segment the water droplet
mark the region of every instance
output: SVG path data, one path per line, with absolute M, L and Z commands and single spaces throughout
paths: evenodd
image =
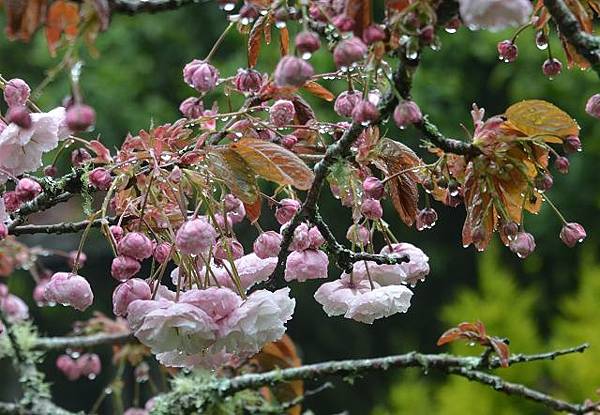
M 457 28 L 453 27 L 446 27 L 445 30 L 447 33 L 452 34 L 453 34 L 457 32 Z
M 107 395 L 109 395 L 113 393 L 113 389 L 110 387 L 108 387 L 104 389 L 104 393 Z
M 285 21 L 276 21 L 275 26 L 280 29 L 281 29 L 285 28 L 287 24 L 286 23 Z
M 91 373 L 87 376 L 89 380 L 94 380 L 97 376 L 96 374 L 92 373 Z
M 312 53 L 308 52 L 304 52 L 302 55 L 302 59 L 307 60 L 311 58 L 312 57 Z

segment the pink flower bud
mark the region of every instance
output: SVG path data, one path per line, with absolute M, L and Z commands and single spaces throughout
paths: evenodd
M 199 98 L 193 97 L 189 97 L 180 103 L 179 110 L 183 116 L 190 119 L 194 119 L 198 118 L 202 116 L 204 111 L 204 106 L 202 100 Z
M 291 199 L 282 199 L 279 203 L 275 213 L 275 216 L 279 224 L 283 225 L 291 220 L 296 213 L 300 208 L 300 204 L 297 200 Z
M 244 254 L 244 249 L 242 245 L 236 240 L 228 238 L 220 238 L 215 247 L 213 255 L 216 260 L 226 261 L 230 258 L 229 254 L 233 260 L 241 258 Z
M 236 89 L 241 92 L 258 92 L 261 87 L 263 82 L 263 78 L 261 74 L 257 71 L 253 69 L 238 69 L 234 82 Z
M 311 279 L 327 278 L 328 258 L 326 254 L 319 250 L 308 249 L 303 251 L 294 251 L 287 257 L 284 277 L 287 282 L 295 280 L 302 282 Z
M 98 355 L 94 354 L 87 353 L 80 356 L 76 361 L 76 363 L 79 368 L 81 375 L 93 380 L 101 371 L 101 361 Z
M 43 191 L 39 183 L 31 179 L 27 178 L 24 178 L 19 180 L 15 189 L 16 194 L 21 203 L 30 201 L 34 199 L 38 195 Z
M 356 106 L 352 112 L 351 116 L 354 122 L 362 124 L 368 124 L 377 120 L 379 116 L 379 111 L 374 104 L 367 100 L 361 100 Z
M 321 44 L 318 34 L 308 31 L 303 31 L 298 34 L 295 39 L 296 48 L 300 54 L 311 54 L 315 52 L 320 48 Z
M 15 78 L 8 81 L 5 86 L 4 91 L 4 99 L 9 107 L 18 106 L 25 106 L 26 102 L 30 95 L 31 90 L 28 84 L 20 78 Z
M 364 30 L 362 37 L 365 44 L 370 45 L 376 42 L 385 40 L 386 36 L 385 32 L 381 26 L 377 25 L 371 25 Z
M 124 281 L 132 277 L 138 273 L 141 268 L 141 264 L 136 259 L 126 256 L 118 256 L 113 259 L 111 266 L 111 273 L 112 277 L 119 281 Z
M 355 63 L 361 61 L 367 53 L 367 46 L 357 37 L 353 37 L 347 40 L 343 40 L 335 47 L 333 55 L 334 61 L 337 68 L 349 67 Z
M 0 298 L 6 297 L 9 293 L 8 285 L 0 283 Z
M 585 239 L 587 235 L 585 230 L 581 224 L 575 223 L 566 223 L 562 228 L 559 235 L 564 244 L 571 248 L 575 246 L 576 244 L 581 242 Z
M 139 232 L 130 232 L 123 237 L 119 242 L 117 246 L 117 250 L 120 255 L 132 257 L 138 260 L 142 260 L 151 256 L 153 252 L 153 245 L 149 238 L 145 235 Z
M 363 181 L 362 186 L 364 193 L 365 197 L 375 199 L 381 199 L 384 195 L 385 191 L 385 187 L 382 181 L 377 178 L 373 176 L 369 176 Z
M 56 365 L 57 369 L 61 372 L 71 381 L 77 380 L 81 375 L 79 367 L 76 363 L 70 356 L 66 355 L 60 355 L 56 361 Z
M 408 100 L 404 100 L 398 104 L 394 111 L 393 116 L 394 120 L 396 124 L 399 128 L 404 128 L 411 124 L 418 123 L 422 121 L 422 114 L 420 109 L 417 104 L 413 101 Z
M 332 23 L 342 32 L 347 32 L 352 31 L 355 25 L 355 20 L 349 16 L 342 14 L 337 16 L 336 16 L 332 19 Z
M 67 262 L 68 266 L 72 268 L 75 266 L 77 260 L 78 252 L 76 251 L 72 251 L 68 253 Z M 86 261 L 87 261 L 87 255 L 83 252 L 82 251 L 79 255 L 78 263 L 78 267 L 82 267 L 84 266 Z
M 171 251 L 171 244 L 169 243 L 164 242 L 159 244 L 155 247 L 153 252 L 153 256 L 156 261 L 161 264 L 167 261 L 169 258 Z
M 369 198 L 364 200 L 361 207 L 361 212 L 366 218 L 374 220 L 380 219 L 383 215 L 383 210 L 381 204 L 379 200 Z
M 540 173 L 535 179 L 535 185 L 536 189 L 542 192 L 549 190 L 553 185 L 553 179 L 551 175 L 549 174 L 544 173 Z
M 58 170 L 55 165 L 49 165 L 45 167 L 43 171 L 44 175 L 48 177 L 56 177 Z
M 71 154 L 71 161 L 73 166 L 76 167 L 80 167 L 87 162 L 92 159 L 92 157 L 88 151 L 82 148 L 79 148 L 74 150 Z
M 4 193 L 2 197 L 3 197 L 5 208 L 8 213 L 10 213 L 14 212 L 19 209 L 21 203 L 15 191 L 9 191 L 5 193 Z
M 587 113 L 589 115 L 596 118 L 600 118 L 600 94 L 595 94 L 589 98 L 586 104 L 585 110 Z
M 133 278 L 116 287 L 112 295 L 113 309 L 113 313 L 117 316 L 127 316 L 127 309 L 130 303 L 136 300 L 149 300 L 152 294 L 149 285 L 144 280 L 137 278 Z
M 509 247 L 512 252 L 516 253 L 519 258 L 526 258 L 535 250 L 536 246 L 534 237 L 530 233 L 524 232 L 519 232 L 511 242 L 510 240 Z
M 550 58 L 546 60 L 545 60 L 542 66 L 542 68 L 544 75 L 551 78 L 552 77 L 557 75 L 561 73 L 562 67 L 562 63 L 558 60 L 555 58 Z
M 40 306 L 45 305 L 47 302 L 45 296 L 45 290 L 47 283 L 48 285 L 49 280 L 48 278 L 44 278 L 39 280 L 34 288 L 33 293 L 32 291 L 32 296 L 35 302 Z
M 420 29 L 419 34 L 419 38 L 423 45 L 430 45 L 434 42 L 435 36 L 435 30 L 433 26 L 431 25 L 427 25 Z
M 67 127 L 72 131 L 85 131 L 93 127 L 94 123 L 95 125 L 96 117 L 95 110 L 91 106 L 84 104 L 74 104 L 68 108 L 66 114 L 65 119 Z
M 8 228 L 4 223 L 0 222 L 0 241 L 5 239 L 8 235 L 9 233 Z
M 292 242 L 290 243 L 289 248 L 290 251 L 301 251 L 305 250 L 309 248 L 311 242 L 309 234 L 309 229 L 306 223 L 301 223 L 294 231 Z
M 569 136 L 564 140 L 563 145 L 565 152 L 570 153 L 574 153 L 578 152 L 582 150 L 582 144 L 578 136 L 572 135 L 573 136 Z
M 219 72 L 215 67 L 203 61 L 196 59 L 184 66 L 183 73 L 184 81 L 189 85 L 200 92 L 208 92 L 213 90 L 218 82 Z
M 309 234 L 310 246 L 311 249 L 317 249 L 321 247 L 326 241 L 319 230 L 316 226 L 312 226 L 309 230 Z
M 505 40 L 498 43 L 497 48 L 499 55 L 500 60 L 506 63 L 512 63 L 517 59 L 518 55 L 518 49 L 517 45 L 510 40 Z
M 119 242 L 122 238 L 124 234 L 124 230 L 121 226 L 115 225 L 113 225 L 109 227 L 109 229 L 112 235 L 116 242 Z
M 218 228 L 222 230 L 231 229 L 233 226 L 233 222 L 232 217 L 228 214 L 225 219 L 222 214 L 216 214 L 214 215 L 215 219 L 215 223 L 217 227 Z
M 289 86 L 298 88 L 304 85 L 313 75 L 314 71 L 311 65 L 305 61 L 303 59 L 291 56 L 284 56 L 279 62 L 274 73 L 274 79 L 277 86 L 282 87 Z
M 432 228 L 435 224 L 438 218 L 437 212 L 431 208 L 427 208 L 419 211 L 416 218 L 416 227 L 419 231 Z
M 273 231 L 268 231 L 259 235 L 255 241 L 253 245 L 253 250 L 257 257 L 264 259 L 278 256 L 281 249 L 280 244 L 281 246 L 282 237 L 280 234 Z
M 271 123 L 277 127 L 282 127 L 289 124 L 293 121 L 295 114 L 295 109 L 294 105 L 291 101 L 287 100 L 278 100 L 271 106 L 270 111 L 270 119 Z
M 351 242 L 357 245 L 362 246 L 367 245 L 370 240 L 370 235 L 369 231 L 365 226 L 357 224 L 352 224 L 348 229 L 346 234 L 346 238 Z
M 519 231 L 519 225 L 515 222 L 511 221 L 506 223 L 502 225 L 501 230 L 502 233 L 510 240 L 514 239 L 518 233 Z
M 13 106 L 8 109 L 6 116 L 7 123 L 13 123 L 20 127 L 24 129 L 28 129 L 32 126 L 32 121 L 30 113 L 28 109 L 24 106 Z
M 54 274 L 48 283 L 45 288 L 44 295 L 47 302 L 52 302 L 64 305 L 71 306 L 79 311 L 83 311 L 89 307 L 93 302 L 94 297 L 90 286 L 86 279 L 78 275 L 65 272 L 59 272 Z
M 287 135 L 282 138 L 280 142 L 282 146 L 286 148 L 291 150 L 297 143 L 298 142 L 298 138 L 294 135 Z
M 89 177 L 90 184 L 100 190 L 105 191 L 109 189 L 112 183 L 112 178 L 110 172 L 104 168 L 98 167 L 91 171 Z
M 556 158 L 554 162 L 554 166 L 559 173 L 563 174 L 568 174 L 569 170 L 570 164 L 569 160 L 565 157 L 561 156 Z
M 211 246 L 215 244 L 217 234 L 213 226 L 204 219 L 193 219 L 184 223 L 177 232 L 176 237 L 176 245 L 182 253 L 190 255 L 192 254 L 199 255 L 207 252 Z
M 353 114 L 351 113 L 362 100 L 362 95 L 360 92 L 352 90 L 354 91 L 345 91 L 340 94 L 337 98 L 334 105 L 334 109 L 337 114 L 343 117 L 349 117 Z

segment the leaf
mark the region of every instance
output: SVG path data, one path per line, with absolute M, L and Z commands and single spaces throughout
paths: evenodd
M 394 178 L 389 180 L 386 189 L 392 201 L 393 205 L 403 222 L 408 226 L 412 226 L 415 220 L 418 209 L 418 197 L 419 195 L 417 186 L 418 178 L 416 171 L 406 171 L 422 164 L 420 158 L 409 148 L 405 145 L 387 138 L 380 139 L 378 147 L 378 157 L 384 164 L 387 171 L 385 172 L 388 177 L 394 176 Z
M 263 26 L 265 25 L 266 17 L 262 14 L 255 22 L 250 32 L 248 42 L 248 66 L 251 68 L 255 67 L 257 63 L 259 54 L 261 47 L 261 42 L 263 34 Z
M 58 0 L 53 2 L 48 11 L 46 25 L 46 37 L 49 49 L 51 54 L 54 55 L 56 47 L 63 32 L 67 38 L 72 39 L 76 37 L 78 32 L 79 16 L 79 7 L 76 3 L 62 0 Z
M 97 156 L 91 161 L 94 163 L 108 163 L 112 162 L 112 158 L 109 151 L 100 141 L 96 140 L 91 140 L 87 145 Z
M 223 181 L 232 193 L 245 203 L 251 204 L 259 200 L 259 191 L 255 177 L 249 165 L 235 152 L 229 149 L 221 149 L 213 150 L 206 155 L 208 169 L 216 179 Z
M 314 177 L 313 173 L 300 158 L 290 151 L 277 144 L 249 137 L 245 137 L 237 142 L 230 144 L 230 149 L 236 152 L 249 166 L 256 174 L 266 179 L 282 185 L 291 185 L 301 190 L 307 190 L 311 187 Z
M 19 39 L 27 42 L 43 21 L 46 12 L 47 0 L 5 0 L 4 5 L 7 17 L 7 26 L 6 31 L 9 39 Z
M 254 224 L 260 217 L 262 209 L 262 200 L 260 197 L 253 203 L 244 203 L 245 211 L 246 211 L 246 215 L 250 221 L 251 224 Z
M 346 15 L 352 18 L 355 22 L 353 29 L 354 34 L 359 37 L 361 37 L 363 32 L 367 27 L 371 25 L 372 19 L 372 13 L 371 8 L 372 0 L 347 0 L 345 10 Z
M 573 135 L 579 135 L 580 128 L 575 120 L 571 118 L 568 114 L 549 102 L 541 100 L 525 100 L 510 106 L 506 111 L 507 122 L 510 127 L 519 131 L 525 135 L 531 137 L 535 136 L 547 142 L 554 143 L 560 143 L 567 137 Z
M 288 55 L 289 49 L 289 41 L 290 43 L 289 34 L 289 30 L 286 28 L 288 27 L 284 27 L 279 30 L 280 48 L 280 53 L 282 57 Z
M 455 341 L 461 338 L 462 332 L 459 328 L 451 328 L 443 333 L 437 341 L 436 344 L 437 346 L 441 346 Z
M 494 351 L 498 356 L 501 362 L 501 366 L 505 368 L 509 366 L 509 361 L 510 353 L 509 346 L 505 342 L 498 338 L 491 336 L 489 340 Z
M 312 94 L 329 102 L 333 101 L 335 99 L 335 95 L 327 89 L 319 84 L 313 81 L 308 81 L 303 87 L 304 89 Z

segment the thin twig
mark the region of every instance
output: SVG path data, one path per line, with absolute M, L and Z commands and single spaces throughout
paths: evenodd
M 47 350 L 58 350 L 70 348 L 84 348 L 112 344 L 110 345 L 127 343 L 137 341 L 130 332 L 125 332 L 123 333 L 103 333 L 84 336 L 58 337 L 41 337 L 36 340 L 35 347 L 36 349 Z

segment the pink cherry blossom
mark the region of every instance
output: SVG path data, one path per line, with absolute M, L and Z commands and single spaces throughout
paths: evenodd
M 120 284 L 114 291 L 112 296 L 113 306 L 113 311 L 116 316 L 125 316 L 127 313 L 127 309 L 130 303 L 136 300 L 149 300 L 151 297 L 151 290 L 148 284 L 144 280 L 137 278 L 133 278 L 124 283 Z
M 268 342 L 280 339 L 285 332 L 285 323 L 292 318 L 296 300 L 289 298 L 290 288 L 284 288 L 273 292 L 266 290 L 258 290 L 249 295 L 245 302 L 232 313 L 223 323 L 222 336 L 218 344 L 224 346 L 227 351 L 239 354 L 247 353 L 252 354 L 257 352 Z
M 265 259 L 271 257 L 277 257 L 281 249 L 280 244 L 281 246 L 282 237 L 280 234 L 274 231 L 268 231 L 259 235 L 255 241 L 253 245 L 254 252 L 258 258 Z
M 405 313 L 410 306 L 410 301 L 413 294 L 411 290 L 402 285 L 390 285 L 388 286 L 378 287 L 363 293 L 355 298 L 345 315 L 346 318 L 350 318 L 363 323 L 372 324 L 374 320 L 390 316 L 397 313 Z
M 139 232 L 129 232 L 118 242 L 117 249 L 119 254 L 123 256 L 134 258 L 138 260 L 142 260 L 151 256 L 153 252 L 153 245 L 149 238 L 145 235 Z
M 277 257 L 270 257 L 263 259 L 259 258 L 255 253 L 251 253 L 233 261 L 240 279 L 241 285 L 243 289 L 247 289 L 257 283 L 268 279 L 275 269 L 277 262 Z M 221 268 L 214 267 L 213 270 L 215 276 L 220 285 L 226 287 L 236 290 L 237 289 L 230 275 L 232 271 L 229 263 L 225 262 Z
M 321 250 L 308 249 L 303 251 L 294 251 L 287 258 L 284 278 L 287 282 L 294 280 L 301 282 L 311 279 L 327 278 L 328 258 L 326 254 Z
M 88 377 L 91 379 L 95 378 L 101 371 L 101 361 L 98 355 L 94 353 L 85 353 L 79 357 L 76 361 L 76 363 L 82 376 Z
M 4 183 L 8 177 L 1 171 L 17 176 L 27 172 L 36 171 L 42 164 L 42 155 L 47 152 L 57 147 L 59 141 L 67 137 L 68 133 L 64 126 L 65 110 L 61 106 L 47 113 L 31 113 L 32 124 L 29 129 L 23 129 L 12 123 L 5 128 L 0 135 L 0 183 Z
M 29 310 L 27 305 L 22 299 L 15 295 L 11 294 L 7 294 L 6 296 L 0 297 L 0 309 L 6 316 L 9 321 L 13 322 L 17 322 L 25 320 L 29 318 Z
M 206 253 L 215 242 L 217 234 L 213 226 L 204 218 L 199 218 L 190 220 L 184 223 L 177 232 L 176 237 L 176 244 L 183 254 L 197 254 L 195 255 Z
M 325 312 L 328 316 L 336 316 L 345 314 L 356 297 L 371 290 L 370 283 L 366 280 L 355 280 L 353 284 L 347 275 L 334 281 L 325 283 L 320 286 L 314 295 L 315 300 L 322 305 Z
M 464 23 L 472 29 L 478 29 L 501 30 L 508 27 L 523 25 L 529 20 L 533 10 L 530 0 L 459 0 L 459 5 L 460 15 Z
M 412 284 L 426 277 L 430 271 L 429 262 L 428 264 L 429 258 L 422 250 L 411 244 L 406 242 L 396 244 L 392 244 L 392 252 L 390 252 L 390 248 L 386 246 L 381 250 L 380 254 L 389 254 L 391 253 L 401 255 L 408 255 L 410 259 L 409 262 L 404 262 L 397 265 L 406 273 L 406 282 Z
M 77 380 L 81 375 L 80 369 L 74 359 L 67 355 L 60 355 L 56 361 L 56 365 L 57 369 L 61 372 L 71 381 Z
M 179 302 L 191 304 L 201 309 L 206 313 L 217 323 L 228 316 L 241 305 L 242 301 L 241 297 L 228 288 L 210 287 L 206 289 L 192 289 L 185 292 L 181 295 Z
M 46 301 L 60 304 L 70 306 L 80 311 L 84 311 L 92 304 L 94 297 L 90 286 L 86 279 L 79 275 L 65 272 L 58 272 L 53 275 L 44 290 Z

